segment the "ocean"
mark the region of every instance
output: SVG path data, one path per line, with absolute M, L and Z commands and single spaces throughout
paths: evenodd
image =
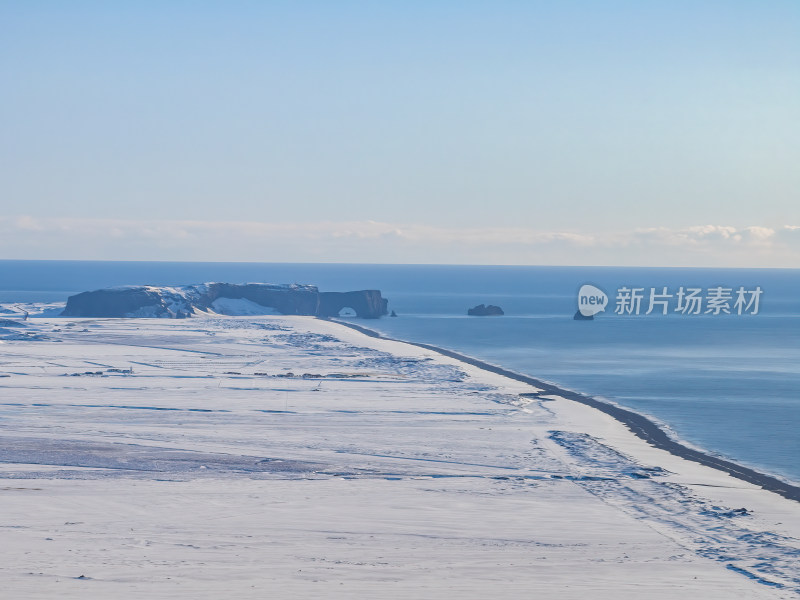
M 574 390 L 607 400 L 650 416 L 684 442 L 796 483 L 800 482 L 800 343 L 800 270 L 743 269 L 479 266 L 42 261 L 0 261 L 0 303 L 31 302 L 63 302 L 72 293 L 118 285 L 180 285 L 209 281 L 291 283 L 313 283 L 325 292 L 379 288 L 399 317 L 357 322 L 391 337 L 445 347 Z M 608 307 L 591 321 L 574 320 L 580 287 L 589 283 L 608 295 Z M 679 311 L 679 292 L 699 288 L 700 314 Z M 499 305 L 504 316 L 469 317 L 466 309 L 482 303 Z M 627 290 L 642 290 L 639 310 L 626 301 Z M 646 315 L 652 287 L 655 297 L 654 311 Z M 743 289 L 745 303 L 736 305 L 738 289 Z

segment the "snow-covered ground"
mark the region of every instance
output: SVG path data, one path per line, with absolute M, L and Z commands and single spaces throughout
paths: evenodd
M 651 448 L 607 415 L 556 397 L 532 397 L 530 387 L 409 345 L 371 338 L 339 325 L 310 317 L 265 317 L 173 319 L 38 319 L 0 329 L 0 589 L 7 598 L 453 598 L 684 598 L 798 598 L 800 590 L 800 505 L 710 469 Z

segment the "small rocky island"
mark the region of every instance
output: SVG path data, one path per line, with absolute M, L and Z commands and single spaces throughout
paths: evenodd
M 467 310 L 467 314 L 470 316 L 493 316 L 504 315 L 504 311 L 498 306 L 492 305 L 487 305 L 481 304 Z
M 195 285 L 172 287 L 150 286 L 132 286 L 109 288 L 84 292 L 69 297 L 62 316 L 77 317 L 102 317 L 185 318 L 206 314 L 249 315 L 262 314 L 307 315 L 322 317 L 336 317 L 344 309 L 349 308 L 360 318 L 378 318 L 387 314 L 387 299 L 383 298 L 379 290 L 365 290 L 345 292 L 320 292 L 315 285 L 280 285 L 264 283 L 233 284 L 225 283 L 206 283 Z

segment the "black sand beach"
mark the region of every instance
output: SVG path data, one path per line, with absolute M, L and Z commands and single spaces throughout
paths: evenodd
M 788 499 L 800 502 L 800 486 L 791 485 L 777 478 L 713 455 L 690 448 L 672 439 L 656 424 L 645 416 L 577 392 L 567 390 L 526 375 L 514 372 L 456 352 L 428 344 L 390 338 L 368 328 L 339 320 L 333 320 L 337 323 L 372 337 L 402 342 L 439 353 L 487 371 L 529 384 L 542 390 L 539 395 L 555 395 L 587 405 L 601 411 L 624 424 L 630 431 L 653 446 L 678 456 L 724 472 L 734 477 L 780 495 Z

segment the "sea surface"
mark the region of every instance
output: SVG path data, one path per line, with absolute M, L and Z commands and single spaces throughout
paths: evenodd
M 469 266 L 45 261 L 0 261 L 0 302 L 63 302 L 72 293 L 118 285 L 179 285 L 210 281 L 290 283 L 313 283 L 325 292 L 380 288 L 398 317 L 357 322 L 392 337 L 449 348 L 568 388 L 609 400 L 655 418 L 677 437 L 693 445 L 795 482 L 800 482 L 800 270 L 652 268 Z M 574 321 L 579 287 L 589 282 L 609 295 L 608 309 L 591 321 Z M 622 287 L 644 290 L 640 313 L 617 314 L 615 310 Z M 704 301 L 700 315 L 676 311 L 679 289 L 699 288 Z M 708 292 L 719 287 L 732 290 L 727 307 L 732 313 L 706 313 Z M 752 306 L 738 314 L 734 303 L 740 286 L 747 293 L 760 288 L 758 312 Z M 499 305 L 505 316 L 468 317 L 467 309 L 481 303 Z M 658 294 L 666 289 L 667 316 L 659 304 L 646 316 L 651 288 Z

